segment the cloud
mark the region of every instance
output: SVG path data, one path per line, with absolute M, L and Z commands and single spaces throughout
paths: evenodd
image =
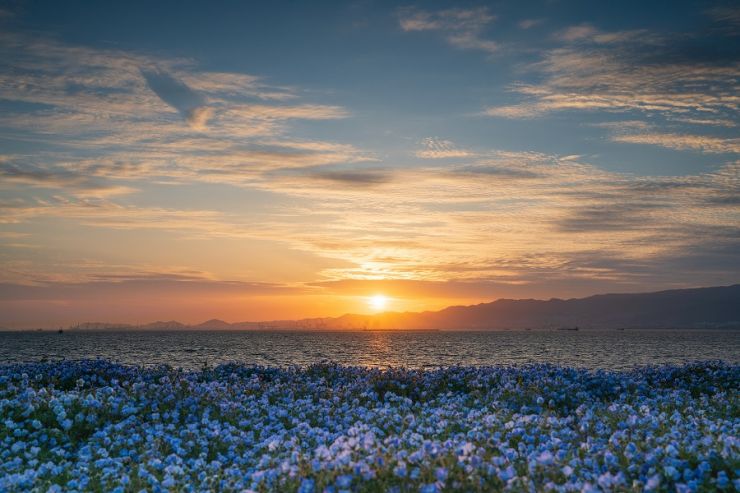
M 208 94 L 214 99 L 225 100 L 247 96 L 265 100 L 284 101 L 294 99 L 298 97 L 294 89 L 264 84 L 261 78 L 250 74 L 222 72 L 199 72 L 189 71 L 179 74 L 182 81 L 195 91 Z
M 349 116 L 348 112 L 344 109 L 338 106 L 318 105 L 307 105 L 287 106 L 263 105 L 245 105 L 233 107 L 229 109 L 229 113 L 237 114 L 241 117 L 248 118 L 272 120 L 298 119 L 317 120 L 325 120 L 345 118 Z
M 643 131 L 650 130 L 654 128 L 651 124 L 642 120 L 619 120 L 615 121 L 594 123 L 591 126 L 608 129 L 608 130 L 616 132 Z
M 540 25 L 544 23 L 544 19 L 530 18 L 532 19 L 524 19 L 522 20 L 517 24 L 519 28 L 526 30 Z
M 530 118 L 541 115 L 547 111 L 543 106 L 536 104 L 518 104 L 520 105 L 499 106 L 486 108 L 483 113 L 485 115 L 494 117 L 498 117 L 519 119 Z
M 484 115 L 506 118 L 533 118 L 552 112 L 564 111 L 628 113 L 670 119 L 691 119 L 695 122 L 706 120 L 721 122 L 735 121 L 740 103 L 735 93 L 736 80 L 740 75 L 740 67 L 735 59 L 722 53 L 707 53 L 700 43 L 689 37 L 658 36 L 638 31 L 603 32 L 590 25 L 578 25 L 556 34 L 556 38 L 565 45 L 544 51 L 541 60 L 525 67 L 540 79 L 538 83 L 522 82 L 510 86 L 511 91 L 523 97 L 519 103 L 485 108 Z
M 461 49 L 478 50 L 493 53 L 499 51 L 499 46 L 496 42 L 486 39 L 481 36 L 486 27 L 496 19 L 485 7 L 470 9 L 450 9 L 433 12 L 414 9 L 405 9 L 401 11 L 400 26 L 405 32 L 424 31 L 439 31 L 445 33 L 446 40 L 452 45 Z
M 392 174 L 376 170 L 372 171 L 348 170 L 342 171 L 338 170 L 312 171 L 306 175 L 317 180 L 322 180 L 355 187 L 372 187 L 388 183 L 392 178 Z
M 563 218 L 557 226 L 566 232 L 577 232 L 626 231 L 645 228 L 653 228 L 654 224 L 650 220 L 649 215 L 658 206 L 647 202 L 638 201 L 630 202 L 621 202 L 615 201 L 608 204 L 603 204 L 580 207 L 574 207 L 572 213 Z
M 492 16 L 485 7 L 473 9 L 451 9 L 434 12 L 411 10 L 404 11 L 401 16 L 400 22 L 401 26 L 404 31 L 441 30 L 474 32 L 479 31 L 487 25 L 495 20 L 495 16 Z
M 107 195 L 131 192 L 136 181 L 157 182 L 209 182 L 244 186 L 262 178 L 262 174 L 283 167 L 309 167 L 343 162 L 350 163 L 371 159 L 368 154 L 350 145 L 296 139 L 290 136 L 289 125 L 293 120 L 322 120 L 346 118 L 350 115 L 343 107 L 300 101 L 286 103 L 297 98 L 295 90 L 266 84 L 258 77 L 247 74 L 197 71 L 193 61 L 161 58 L 113 50 L 95 49 L 65 44 L 40 36 L 32 37 L 8 32 L 1 35 L 0 53 L 8 63 L 0 71 L 0 99 L 31 104 L 26 111 L 8 111 L 0 114 L 0 124 L 30 142 L 42 143 L 48 151 L 30 156 L 15 156 L 12 163 L 4 165 L 0 181 L 37 188 L 56 189 L 62 193 Z
M 718 283 L 738 276 L 737 198 L 740 194 L 737 163 L 728 163 L 712 173 L 675 177 L 639 177 L 602 170 L 582 157 L 549 155 L 518 149 L 465 149 L 446 139 L 429 137 L 422 142 L 412 166 L 391 166 L 382 155 L 336 139 L 299 138 L 294 121 L 351 118 L 351 112 L 336 105 L 307 100 L 301 90 L 268 84 L 255 75 L 200 71 L 195 62 L 74 46 L 39 37 L 25 38 L 3 34 L 0 51 L 6 62 L 0 69 L 0 96 L 28 109 L 3 111 L 0 123 L 35 149 L 30 154 L 7 156 L 0 162 L 0 230 L 33 231 L 26 243 L 51 245 L 60 251 L 80 245 L 42 230 L 50 221 L 69 231 L 86 231 L 93 237 L 123 238 L 138 246 L 163 233 L 181 248 L 210 239 L 214 248 L 229 244 L 242 260 L 245 245 L 276 245 L 323 261 L 310 275 L 295 273 L 302 261 L 284 267 L 291 282 L 388 279 L 466 284 L 455 289 L 467 295 L 479 288 L 494 297 L 506 292 L 545 293 L 548 289 L 601 290 L 600 286 L 644 286 L 647 271 L 657 285 L 711 278 Z M 738 68 L 719 60 L 704 64 L 674 57 L 663 63 L 646 59 L 636 41 L 600 43 L 583 39 L 546 51 L 540 61 L 528 67 L 541 78 L 511 87 L 523 100 L 497 112 L 532 117 L 549 112 L 605 110 L 625 117 L 602 125 L 609 134 L 646 143 L 716 152 L 738 146 L 734 140 L 714 141 L 697 136 L 703 132 L 667 131 L 641 122 L 639 117 L 658 114 L 670 119 L 734 121 L 737 98 L 733 90 Z M 405 30 L 438 32 L 458 47 L 480 39 L 493 19 L 484 9 L 476 14 L 405 12 Z M 176 290 L 207 282 L 173 269 L 137 275 L 105 265 L 79 271 L 114 272 L 96 279 L 111 290 L 178 282 Z M 27 250 L 10 252 L 0 244 L 0 280 L 38 279 L 39 255 Z M 74 268 L 48 254 L 44 282 Z M 110 255 L 85 244 L 85 254 L 100 262 Z M 234 266 L 247 277 L 261 261 Z M 171 186 L 193 187 L 174 199 Z M 136 197 L 109 194 L 140 189 Z M 680 259 L 691 259 L 690 268 L 680 270 Z M 209 255 L 209 262 L 221 261 L 221 255 Z M 452 297 L 454 288 L 437 290 Z
M 708 9 L 706 12 L 711 18 L 718 22 L 729 25 L 733 28 L 729 33 L 732 34 L 737 35 L 740 24 L 740 8 L 733 6 L 719 6 Z
M 381 292 L 389 297 L 398 299 L 411 298 L 419 298 L 468 299 L 472 298 L 485 299 L 494 299 L 511 292 L 512 287 L 516 284 L 504 281 L 493 282 L 482 280 L 460 281 L 432 281 L 393 279 L 384 280 L 341 279 L 341 280 L 310 283 L 308 285 L 319 287 L 331 294 L 363 296 L 375 292 Z
M 415 152 L 416 157 L 424 159 L 435 159 L 458 158 L 471 157 L 475 155 L 469 151 L 457 148 L 452 141 L 441 139 L 434 137 L 430 137 L 422 140 L 421 143 L 424 148 Z
M 218 281 L 169 275 L 149 274 L 142 276 L 135 276 L 131 278 L 112 278 L 73 283 L 65 282 L 49 282 L 33 285 L 23 285 L 7 283 L 0 283 L 0 302 L 11 301 L 18 302 L 22 301 L 99 300 L 112 300 L 122 297 L 129 300 L 132 296 L 143 298 L 149 296 L 161 296 L 165 292 L 167 299 L 197 294 L 204 295 L 211 299 L 220 295 L 257 295 L 284 294 L 300 290 L 296 288 L 270 283 L 259 283 L 235 281 Z
M 213 114 L 213 108 L 203 107 L 196 107 L 189 111 L 186 118 L 189 124 L 195 129 L 201 130 L 205 130 L 207 126 L 208 121 L 212 118 Z
M 559 41 L 568 43 L 583 42 L 602 44 L 622 43 L 626 42 L 639 40 L 644 43 L 647 39 L 651 39 L 650 33 L 642 30 L 607 32 L 600 31 L 590 24 L 585 23 L 579 25 L 571 26 L 555 34 L 554 38 Z
M 655 124 L 639 120 L 626 120 L 591 124 L 593 126 L 607 129 L 612 133 L 608 139 L 614 142 L 649 145 L 654 145 L 676 150 L 693 150 L 713 154 L 730 154 L 740 152 L 740 139 L 696 134 L 659 132 Z M 733 126 L 732 121 L 698 120 L 690 118 L 675 117 L 670 119 L 668 123 L 675 121 L 702 126 L 710 125 Z
M 559 33 L 557 33 L 556 38 L 562 41 L 570 42 L 585 39 L 592 38 L 598 31 L 592 26 L 587 24 L 583 24 L 578 26 L 572 26 Z
M 732 120 L 719 118 L 687 118 L 677 117 L 672 120 L 679 122 L 685 123 L 693 125 L 704 126 L 736 127 L 738 124 Z
M 308 229 L 282 221 L 272 222 L 263 232 L 273 238 L 289 238 L 296 249 L 347 262 L 347 267 L 326 269 L 323 274 L 331 279 L 367 279 L 488 280 L 492 282 L 520 282 L 533 287 L 565 279 L 588 279 L 591 290 L 597 281 L 635 286 L 644 281 L 645 265 L 650 265 L 657 279 L 670 279 L 664 259 L 677 258 L 701 247 L 705 241 L 727 244 L 735 240 L 720 233 L 735 222 L 731 198 L 740 191 L 734 164 L 714 173 L 684 177 L 639 177 L 607 172 L 582 162 L 576 157 L 500 151 L 483 153 L 474 163 L 460 166 L 396 170 L 394 178 L 378 187 L 337 187 L 300 177 L 286 184 L 275 182 L 265 183 L 266 189 L 303 197 L 313 204 L 311 211 L 321 211 Z M 308 219 L 313 212 L 298 210 L 294 214 Z M 590 252 L 588 264 L 578 259 L 583 252 Z M 602 251 L 603 265 L 596 268 L 597 253 Z M 723 273 L 725 281 L 736 274 Z
M 83 225 L 116 230 L 159 230 L 175 232 L 183 236 L 216 237 L 249 237 L 248 227 L 246 223 L 239 223 L 226 214 L 215 210 L 189 209 L 180 209 L 160 207 L 145 207 L 130 205 L 122 205 L 105 198 L 81 196 L 77 197 L 54 196 L 48 199 L 28 198 L 6 202 L 0 202 L 0 212 L 3 218 L 0 223 L 13 224 L 26 223 L 38 218 L 50 218 L 74 222 Z
M 417 281 L 489 283 L 493 286 L 514 285 L 524 293 L 557 288 L 584 294 L 601 286 L 642 286 L 648 269 L 655 288 L 703 274 L 700 265 L 739 264 L 727 261 L 738 241 L 731 233 L 738 223 L 736 198 L 740 193 L 736 163 L 730 163 L 713 173 L 680 177 L 642 177 L 606 172 L 570 156 L 561 157 L 529 152 L 488 151 L 470 164 L 394 170 L 326 168 L 299 169 L 288 174 L 273 172 L 269 180 L 254 183 L 256 187 L 291 198 L 265 215 L 234 216 L 218 211 L 168 209 L 153 207 L 125 207 L 108 201 L 10 201 L 0 204 L 0 216 L 10 224 L 27 223 L 37 218 L 50 217 L 76 221 L 89 226 L 121 230 L 171 231 L 181 237 L 225 239 L 232 238 L 262 239 L 287 244 L 290 248 L 329 260 L 321 275 L 327 281 L 389 279 Z M 713 279 L 724 282 L 740 273 L 730 268 L 723 272 L 712 271 Z M 692 262 L 695 270 L 676 270 L 678 258 L 702 258 Z M 491 289 L 488 294 L 505 293 L 506 289 Z
M 542 175 L 536 171 L 531 170 L 524 166 L 518 166 L 502 165 L 497 163 L 489 164 L 482 163 L 474 165 L 461 167 L 454 170 L 453 173 L 484 177 L 486 176 L 499 178 L 506 177 L 516 179 L 525 179 L 536 178 Z
M 625 143 L 654 145 L 679 150 L 695 150 L 707 153 L 740 153 L 740 139 L 727 139 L 704 135 L 677 134 L 671 133 L 641 133 L 639 134 L 618 134 L 611 137 L 612 141 Z
M 194 91 L 185 84 L 164 71 L 142 70 L 142 74 L 146 81 L 149 87 L 159 98 L 182 114 L 185 119 L 196 129 L 203 129 L 212 115 L 212 108 L 207 108 L 205 98 L 200 94 Z
M 75 172 L 76 171 L 55 167 L 46 167 L 29 164 L 22 164 L 13 160 L 4 161 L 0 158 L 0 186 L 4 182 L 30 185 L 34 187 L 57 189 L 62 188 L 68 190 L 77 196 L 84 197 L 90 196 L 103 197 L 133 193 L 136 189 L 126 186 L 111 183 L 89 175 Z

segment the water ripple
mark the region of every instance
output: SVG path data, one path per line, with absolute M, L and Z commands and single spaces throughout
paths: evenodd
M 517 364 L 539 362 L 593 368 L 623 369 L 650 364 L 664 364 L 713 359 L 720 359 L 733 363 L 740 363 L 740 331 L 700 330 L 664 330 L 595 331 L 397 332 L 243 332 L 209 331 L 167 332 L 68 332 L 61 334 L 46 332 L 0 332 L 0 362 L 17 362 L 98 357 L 129 364 L 168 364 L 176 367 L 195 368 L 229 361 L 272 366 L 307 365 L 326 360 L 348 365 L 425 368 L 459 365 Z

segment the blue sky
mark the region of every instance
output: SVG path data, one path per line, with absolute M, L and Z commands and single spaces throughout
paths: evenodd
M 429 2 L 419 3 L 369 2 L 272 2 L 259 5 L 242 2 L 4 2 L 0 8 L 0 204 L 5 218 L 0 224 L 0 302 L 9 314 L 0 324 L 37 324 L 97 317 L 129 321 L 130 317 L 255 319 L 323 315 L 368 309 L 366 298 L 381 290 L 393 298 L 392 309 L 420 309 L 506 297 L 578 296 L 596 292 L 643 290 L 735 282 L 739 271 L 738 138 L 740 11 L 730 2 Z M 138 294 L 152 291 L 168 301 L 148 308 Z M 112 291 L 105 303 L 91 301 L 90 293 Z M 183 287 L 198 293 L 182 296 Z

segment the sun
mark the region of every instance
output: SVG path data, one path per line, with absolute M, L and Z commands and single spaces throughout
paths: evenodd
M 372 296 L 368 299 L 368 303 L 372 309 L 377 310 L 382 310 L 386 307 L 388 302 L 388 298 L 381 294 L 377 294 Z

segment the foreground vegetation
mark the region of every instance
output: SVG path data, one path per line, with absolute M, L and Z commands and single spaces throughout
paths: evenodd
M 543 365 L 516 367 L 458 367 L 427 371 L 400 369 L 380 370 L 323 364 L 305 368 L 279 369 L 232 364 L 190 373 L 166 367 L 138 368 L 98 360 L 0 366 L 0 491 L 298 491 L 302 492 L 381 491 L 735 491 L 740 489 L 740 367 L 717 362 L 643 368 L 628 372 L 592 371 Z

